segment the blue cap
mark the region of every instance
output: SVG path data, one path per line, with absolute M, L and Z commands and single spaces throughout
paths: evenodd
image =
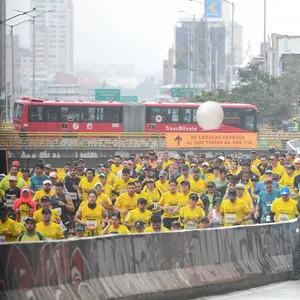
M 284 186 L 281 190 L 281 195 L 289 195 L 290 193 L 290 189 L 289 188 L 285 186 L 285 188 Z
M 82 224 L 78 224 L 77 226 L 76 224 L 75 231 L 85 231 L 85 226 Z

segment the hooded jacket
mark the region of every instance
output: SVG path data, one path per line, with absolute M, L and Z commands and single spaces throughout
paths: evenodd
M 32 199 L 31 193 L 29 189 L 30 188 L 24 187 L 21 189 L 20 198 L 16 199 L 14 203 L 13 209 L 16 211 L 17 211 L 17 217 L 16 221 L 19 222 L 23 221 L 20 219 L 23 217 L 33 217 L 33 215 L 36 210 L 36 205 L 34 201 Z M 24 194 L 24 190 L 27 190 L 28 192 L 28 197 L 25 197 Z M 25 207 L 25 209 L 26 210 L 21 209 Z M 27 214 L 26 212 L 27 210 Z

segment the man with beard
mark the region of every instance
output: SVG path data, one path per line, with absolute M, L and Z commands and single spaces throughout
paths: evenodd
M 25 226 L 26 232 L 23 233 L 18 236 L 17 241 L 22 242 L 33 242 L 38 241 L 45 240 L 45 239 L 44 235 L 40 233 L 35 231 L 36 227 L 36 223 L 35 220 L 29 217 L 25 220 Z

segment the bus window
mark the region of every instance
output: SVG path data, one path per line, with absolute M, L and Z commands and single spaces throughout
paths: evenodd
M 59 108 L 54 106 L 46 106 L 44 107 L 45 117 L 45 122 L 58 122 L 59 114 Z
M 257 131 L 255 127 L 256 127 L 255 124 L 255 118 L 254 114 L 246 114 L 245 116 L 245 120 L 244 129 L 255 132 Z
M 179 123 L 179 109 L 177 108 L 172 108 L 171 110 L 171 114 L 172 118 L 171 119 L 171 123 Z
M 29 106 L 29 116 L 28 118 L 29 122 L 40 122 L 44 121 L 43 118 L 43 107 L 41 106 L 40 106 L 33 105 Z
M 152 107 L 148 107 L 146 110 L 146 122 L 149 123 L 178 123 L 180 122 L 179 113 L 180 112 L 179 108 L 166 108 Z
M 69 106 L 71 107 L 61 107 L 61 121 L 64 122 L 80 122 L 80 115 L 82 111 L 82 108 L 80 107 L 73 107 Z
M 22 118 L 23 113 L 24 105 L 19 103 L 15 103 L 14 106 L 14 113 L 13 118 L 21 120 Z
M 191 108 L 186 108 L 185 110 L 184 108 L 183 123 L 187 123 L 187 124 L 191 123 L 192 119 L 193 109 Z
M 119 107 L 104 107 L 103 122 L 110 123 L 121 123 L 122 121 L 122 109 Z M 101 116 L 101 113 L 100 114 Z

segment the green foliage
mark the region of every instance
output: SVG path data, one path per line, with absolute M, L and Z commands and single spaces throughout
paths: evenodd
M 218 90 L 214 92 L 204 93 L 200 96 L 196 96 L 193 100 L 195 102 L 202 102 L 211 101 L 220 102 L 243 103 L 252 104 L 258 107 L 263 118 L 267 121 L 279 121 L 290 118 L 294 113 L 295 108 L 294 105 L 296 99 L 300 97 L 300 61 L 292 57 L 285 60 L 285 73 L 280 77 L 273 77 L 263 71 L 259 65 L 255 64 L 250 64 L 246 67 L 242 69 L 239 69 L 238 74 L 239 83 L 232 89 L 232 91 Z

